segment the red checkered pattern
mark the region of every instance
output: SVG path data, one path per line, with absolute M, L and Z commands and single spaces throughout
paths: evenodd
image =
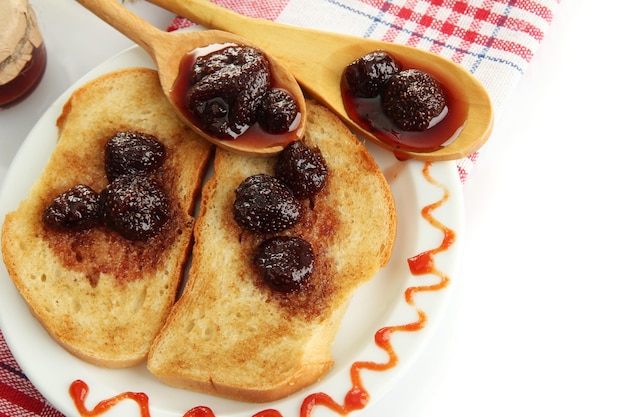
M 25 417 L 32 416 L 55 417 L 63 417 L 61 413 L 52 407 L 34 387 L 23 373 L 8 348 L 4 338 L 0 331 L 0 417 L 18 416 Z
M 410 45 L 442 55 L 464 66 L 482 82 L 490 93 L 497 117 L 518 79 L 522 76 L 544 36 L 560 0 L 332 0 L 259 0 L 254 2 L 235 0 L 213 0 L 218 4 L 245 15 L 296 25 L 346 33 L 354 35 Z M 29 382 L 11 354 L 0 331 L 0 416 L 63 416 L 50 406 Z M 467 179 L 479 156 L 477 152 L 456 162 L 462 183 Z M 167 30 L 173 30 L 194 24 L 178 17 Z

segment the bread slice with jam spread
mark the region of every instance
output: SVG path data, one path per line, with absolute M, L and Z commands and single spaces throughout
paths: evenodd
M 194 233 L 195 240 L 189 277 L 181 297 L 176 303 L 165 325 L 155 340 L 148 357 L 148 369 L 166 384 L 249 402 L 267 402 L 285 397 L 319 380 L 333 367 L 331 347 L 350 299 L 357 287 L 371 279 L 389 260 L 395 240 L 397 220 L 394 199 L 385 178 L 364 145 L 328 110 L 309 101 L 307 128 L 303 141 L 310 149 L 319 149 L 326 162 L 328 175 L 326 184 L 320 193 L 302 201 L 303 216 L 292 228 L 276 233 L 261 233 L 244 230 L 234 218 L 233 209 L 236 189 L 245 178 L 260 173 L 275 174 L 276 157 L 258 158 L 216 150 L 213 176 L 205 185 Z M 297 236 L 309 242 L 315 255 L 314 268 L 307 285 L 299 290 L 286 293 L 274 290 L 266 285 L 253 261 L 255 250 L 263 241 L 274 235 Z
M 156 71 L 143 68 L 131 68 L 108 73 L 77 89 L 65 105 L 57 121 L 59 136 L 58 142 L 43 172 L 19 207 L 7 215 L 2 228 L 2 255 L 10 276 L 34 315 L 57 341 L 70 352 L 83 360 L 105 367 L 125 367 L 143 361 L 155 336 L 162 326 L 173 304 L 191 248 L 195 201 L 213 148 L 178 119 L 161 89 Z M 80 231 L 58 230 L 43 222 L 43 213 L 58 195 L 79 184 L 87 185 L 99 194 L 110 182 L 105 172 L 105 143 L 120 131 L 134 131 L 153 136 L 165 146 L 165 162 L 152 174 L 164 191 L 168 201 L 166 221 L 156 235 L 142 240 L 131 240 L 102 224 Z

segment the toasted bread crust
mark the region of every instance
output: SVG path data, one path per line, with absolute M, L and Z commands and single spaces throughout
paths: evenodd
M 304 203 L 308 208 L 303 220 L 294 228 L 280 234 L 300 236 L 310 242 L 316 255 L 316 267 L 311 280 L 311 288 L 305 292 L 286 295 L 274 292 L 264 285 L 252 262 L 253 249 L 266 237 L 242 231 L 234 220 L 232 210 L 235 189 L 245 177 L 262 172 L 273 174 L 274 158 L 254 158 L 217 150 L 214 175 L 204 187 L 200 212 L 196 223 L 192 265 L 184 292 L 155 341 L 148 357 L 148 369 L 167 384 L 245 401 L 264 402 L 283 398 L 319 380 L 333 365 L 331 346 L 351 296 L 358 286 L 372 278 L 389 260 L 395 239 L 397 220 L 393 197 L 384 176 L 364 146 L 329 110 L 309 101 L 307 130 L 303 141 L 309 146 L 320 149 L 328 165 L 328 183 L 322 192 Z
M 164 322 L 174 300 L 191 245 L 194 200 L 197 195 L 213 147 L 196 135 L 176 117 L 161 90 L 156 71 L 143 68 L 133 68 L 106 74 L 76 90 L 65 105 L 57 121 L 59 141 L 46 167 L 26 198 L 15 211 L 8 214 L 3 225 L 2 252 L 9 274 L 35 316 L 53 337 L 70 352 L 88 362 L 107 367 L 127 367 L 143 360 L 155 335 Z M 99 192 L 108 182 L 104 169 L 104 144 L 116 131 L 135 129 L 153 135 L 166 146 L 166 160 L 158 175 L 161 183 L 168 193 L 172 214 L 162 233 L 146 242 L 130 242 L 103 225 L 85 232 L 58 232 L 44 225 L 42 212 L 55 196 L 79 183 L 87 184 Z

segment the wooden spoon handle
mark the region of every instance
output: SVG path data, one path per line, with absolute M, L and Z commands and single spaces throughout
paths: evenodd
M 127 37 L 136 43 L 154 58 L 155 42 L 160 36 L 166 35 L 166 33 L 156 28 L 114 0 L 75 0 L 80 4 Z

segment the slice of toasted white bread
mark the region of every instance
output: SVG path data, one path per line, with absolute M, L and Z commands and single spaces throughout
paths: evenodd
M 177 118 L 161 90 L 157 73 L 151 69 L 133 68 L 106 74 L 76 90 L 66 104 L 58 120 L 59 140 L 42 174 L 18 208 L 6 216 L 2 232 L 2 254 L 10 276 L 34 314 L 53 337 L 70 352 L 89 362 L 106 367 L 125 367 L 142 361 L 173 304 L 192 241 L 194 199 L 198 196 L 205 169 L 213 148 L 193 132 Z M 153 135 L 166 146 L 166 160 L 160 171 L 162 185 L 169 195 L 171 216 L 163 231 L 145 242 L 127 240 L 104 226 L 81 232 L 54 231 L 42 222 L 42 213 L 57 195 L 82 182 L 100 192 L 108 182 L 104 168 L 104 144 L 116 131 L 134 130 Z
M 282 398 L 319 380 L 333 365 L 331 347 L 350 298 L 357 287 L 372 278 L 389 260 L 395 240 L 397 219 L 393 197 L 385 178 L 363 144 L 327 109 L 309 101 L 307 130 L 303 140 L 309 147 L 319 148 L 328 166 L 328 183 L 321 193 L 304 202 L 307 208 L 303 219 L 293 228 L 278 234 L 299 236 L 310 242 L 316 256 L 311 288 L 301 293 L 282 294 L 268 289 L 252 262 L 254 248 L 266 237 L 242 230 L 234 220 L 233 209 L 236 188 L 245 177 L 263 172 L 273 174 L 275 158 L 254 158 L 217 150 L 214 175 L 203 189 L 201 208 L 194 232 L 195 240 L 189 277 L 184 291 L 152 347 L 148 357 L 148 369 L 166 384 L 251 402 L 264 402 Z

